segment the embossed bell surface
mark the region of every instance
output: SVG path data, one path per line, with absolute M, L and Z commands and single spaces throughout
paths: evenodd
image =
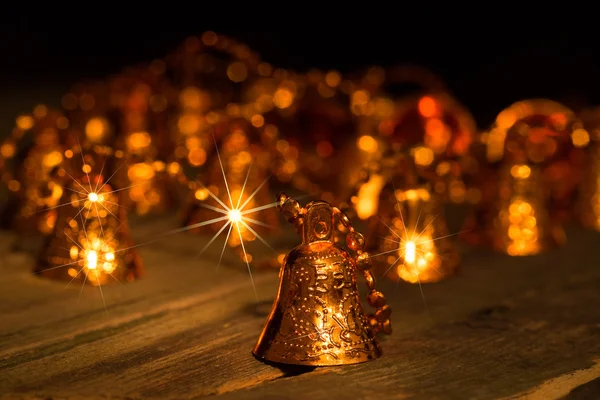
M 331 205 L 324 202 L 313 202 L 306 206 L 307 211 L 302 228 L 303 242 L 286 256 L 280 274 L 280 287 L 271 313 L 253 352 L 257 357 L 273 362 L 279 363 L 320 366 L 359 363 L 377 358 L 381 354 L 378 343 L 360 302 L 356 278 L 356 264 L 353 258 L 343 249 L 334 245 L 332 241 L 334 216 Z
M 450 238 L 442 206 L 435 193 L 423 188 L 404 190 L 395 190 L 391 200 L 395 203 L 389 216 L 383 217 L 386 223 L 381 229 L 381 236 L 377 236 L 378 253 L 385 262 L 380 263 L 381 272 L 393 279 L 400 279 L 412 283 L 430 283 L 437 282 L 456 274 L 460 263 L 460 256 Z

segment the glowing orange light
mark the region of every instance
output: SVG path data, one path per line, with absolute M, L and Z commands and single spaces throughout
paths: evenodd
M 415 163 L 419 165 L 424 166 L 430 165 L 433 161 L 434 157 L 433 151 L 429 148 L 425 147 L 420 147 L 416 149 L 415 150 L 414 155 Z
M 0 154 L 5 158 L 9 158 L 13 157 L 16 151 L 15 145 L 8 143 L 5 144 L 3 144 L 0 148 Z
M 101 141 L 107 132 L 108 128 L 108 122 L 101 118 L 91 118 L 87 123 L 85 127 L 86 136 L 90 141 L 95 142 Z
M 421 98 L 418 104 L 418 108 L 419 112 L 423 117 L 427 118 L 434 117 L 438 112 L 436 103 L 434 99 L 428 96 L 424 96 L 426 97 Z
M 17 127 L 22 130 L 27 130 L 32 128 L 34 124 L 34 120 L 31 116 L 23 115 L 24 116 L 19 116 L 16 121 Z
M 335 71 L 331 71 L 326 74 L 325 79 L 326 83 L 331 87 L 335 87 L 339 85 L 341 81 L 341 76 L 339 72 Z
M 378 202 L 380 193 L 386 182 L 384 177 L 380 175 L 372 175 L 369 181 L 363 184 L 358 191 L 355 207 L 359 218 L 365 220 L 373 215 L 377 212 L 379 203 Z
M 579 128 L 581 129 L 576 129 L 572 132 L 571 136 L 573 144 L 576 147 L 585 147 L 589 143 L 590 139 L 589 133 L 584 129 Z
M 377 142 L 373 137 L 368 135 L 364 135 L 357 140 L 357 146 L 359 149 L 368 153 L 372 153 L 377 151 L 378 147 L 378 143 Z
M 98 258 L 97 252 L 94 250 L 90 250 L 87 252 L 86 259 L 86 267 L 91 270 L 93 270 L 97 268 L 97 264 Z
M 190 152 L 188 156 L 188 160 L 191 165 L 194 166 L 199 166 L 205 163 L 207 156 L 206 152 L 204 149 L 200 148 L 195 148 L 190 151 Z
M 287 108 L 291 106 L 293 102 L 293 95 L 289 89 L 285 88 L 281 88 L 276 91 L 273 97 L 273 102 L 278 108 L 283 109 Z
M 416 258 L 416 245 L 414 241 L 410 240 L 407 240 L 405 244 L 405 253 L 404 257 L 405 261 L 406 262 L 411 264 L 415 262 Z
M 529 166 L 525 165 L 514 165 L 511 169 L 511 175 L 515 178 L 521 179 L 525 179 L 529 177 L 531 173 L 531 169 Z
M 237 223 L 241 221 L 242 219 L 242 215 L 239 209 L 233 209 L 228 212 L 228 217 L 231 222 Z

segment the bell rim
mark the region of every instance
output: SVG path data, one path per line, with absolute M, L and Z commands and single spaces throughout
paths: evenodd
M 272 366 L 283 365 L 291 366 L 292 365 L 298 366 L 317 367 L 339 366 L 348 365 L 353 365 L 360 364 L 376 360 L 382 356 L 382 352 L 378 345 L 374 350 L 371 358 L 361 359 L 340 359 L 339 362 L 316 362 L 292 360 L 286 361 L 280 361 L 280 359 L 275 360 L 275 359 L 265 357 L 257 354 L 256 350 L 252 350 L 252 355 L 260 361 Z

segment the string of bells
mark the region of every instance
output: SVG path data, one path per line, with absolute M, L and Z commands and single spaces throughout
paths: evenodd
M 459 270 L 460 257 L 443 214 L 448 203 L 464 205 L 470 211 L 457 240 L 516 256 L 537 254 L 565 243 L 564 223 L 571 220 L 600 231 L 600 108 L 572 109 L 549 99 L 525 99 L 502 109 L 489 129 L 479 130 L 470 111 L 454 97 L 438 76 L 423 68 L 407 65 L 390 68 L 373 67 L 352 74 L 315 70 L 301 73 L 272 66 L 240 41 L 210 31 L 187 40 L 166 57 L 127 69 L 104 80 L 79 83 L 62 97 L 60 110 L 42 104 L 16 118 L 15 126 L 0 146 L 2 221 L 23 235 L 43 235 L 47 239 L 36 271 L 52 271 L 52 267 L 72 263 L 72 267 L 46 275 L 101 284 L 111 274 L 129 281 L 141 276 L 141 261 L 133 249 L 125 210 L 142 216 L 168 214 L 178 209 L 182 226 L 214 218 L 203 205 L 214 205 L 209 192 L 224 201 L 227 191 L 220 167 L 225 171 L 234 203 L 249 200 L 242 187 L 259 187 L 269 176 L 273 177 L 252 201 L 254 206 L 273 202 L 271 192 L 290 189 L 338 205 L 349 217 L 366 225 L 366 245 L 382 275 L 415 283 L 435 282 L 453 275 Z M 240 250 L 241 240 L 253 241 L 258 233 L 244 228 L 242 238 L 230 237 L 228 244 L 251 263 L 252 256 Z M 277 228 L 279 221 L 274 210 L 265 209 L 256 218 Z M 218 231 L 217 225 L 205 225 L 191 232 L 201 234 Z M 405 83 L 418 88 L 409 94 L 396 92 L 395 88 Z

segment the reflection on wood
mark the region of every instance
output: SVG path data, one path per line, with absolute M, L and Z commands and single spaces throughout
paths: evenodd
M 139 248 L 147 266 L 147 276 L 135 283 L 103 287 L 106 312 L 98 288 L 85 287 L 80 295 L 80 287 L 37 278 L 29 273 L 34 259 L 26 253 L 12 251 L 16 238 L 4 232 L 0 236 L 0 398 L 134 399 L 141 398 L 185 399 L 216 395 L 225 398 L 379 398 L 522 398 L 555 398 L 579 392 L 575 388 L 599 377 L 600 340 L 600 313 L 594 305 L 600 302 L 600 253 L 592 251 L 599 238 L 597 233 L 573 230 L 565 247 L 537 257 L 514 258 L 463 248 L 463 276 L 423 287 L 429 309 L 425 308 L 417 285 L 379 281 L 396 315 L 393 335 L 382 338 L 383 357 L 373 362 L 351 366 L 310 369 L 282 369 L 258 362 L 251 353 L 277 289 L 278 275 L 263 272 L 254 276 L 259 298 L 257 305 L 245 266 L 232 254 L 226 256 L 218 272 L 216 264 L 221 250 L 217 243 L 200 257 L 194 257 L 207 239 L 181 234 Z M 146 243 L 175 226 L 175 220 L 138 224 L 133 233 L 137 243 Z M 294 247 L 294 239 L 290 239 L 288 248 Z

